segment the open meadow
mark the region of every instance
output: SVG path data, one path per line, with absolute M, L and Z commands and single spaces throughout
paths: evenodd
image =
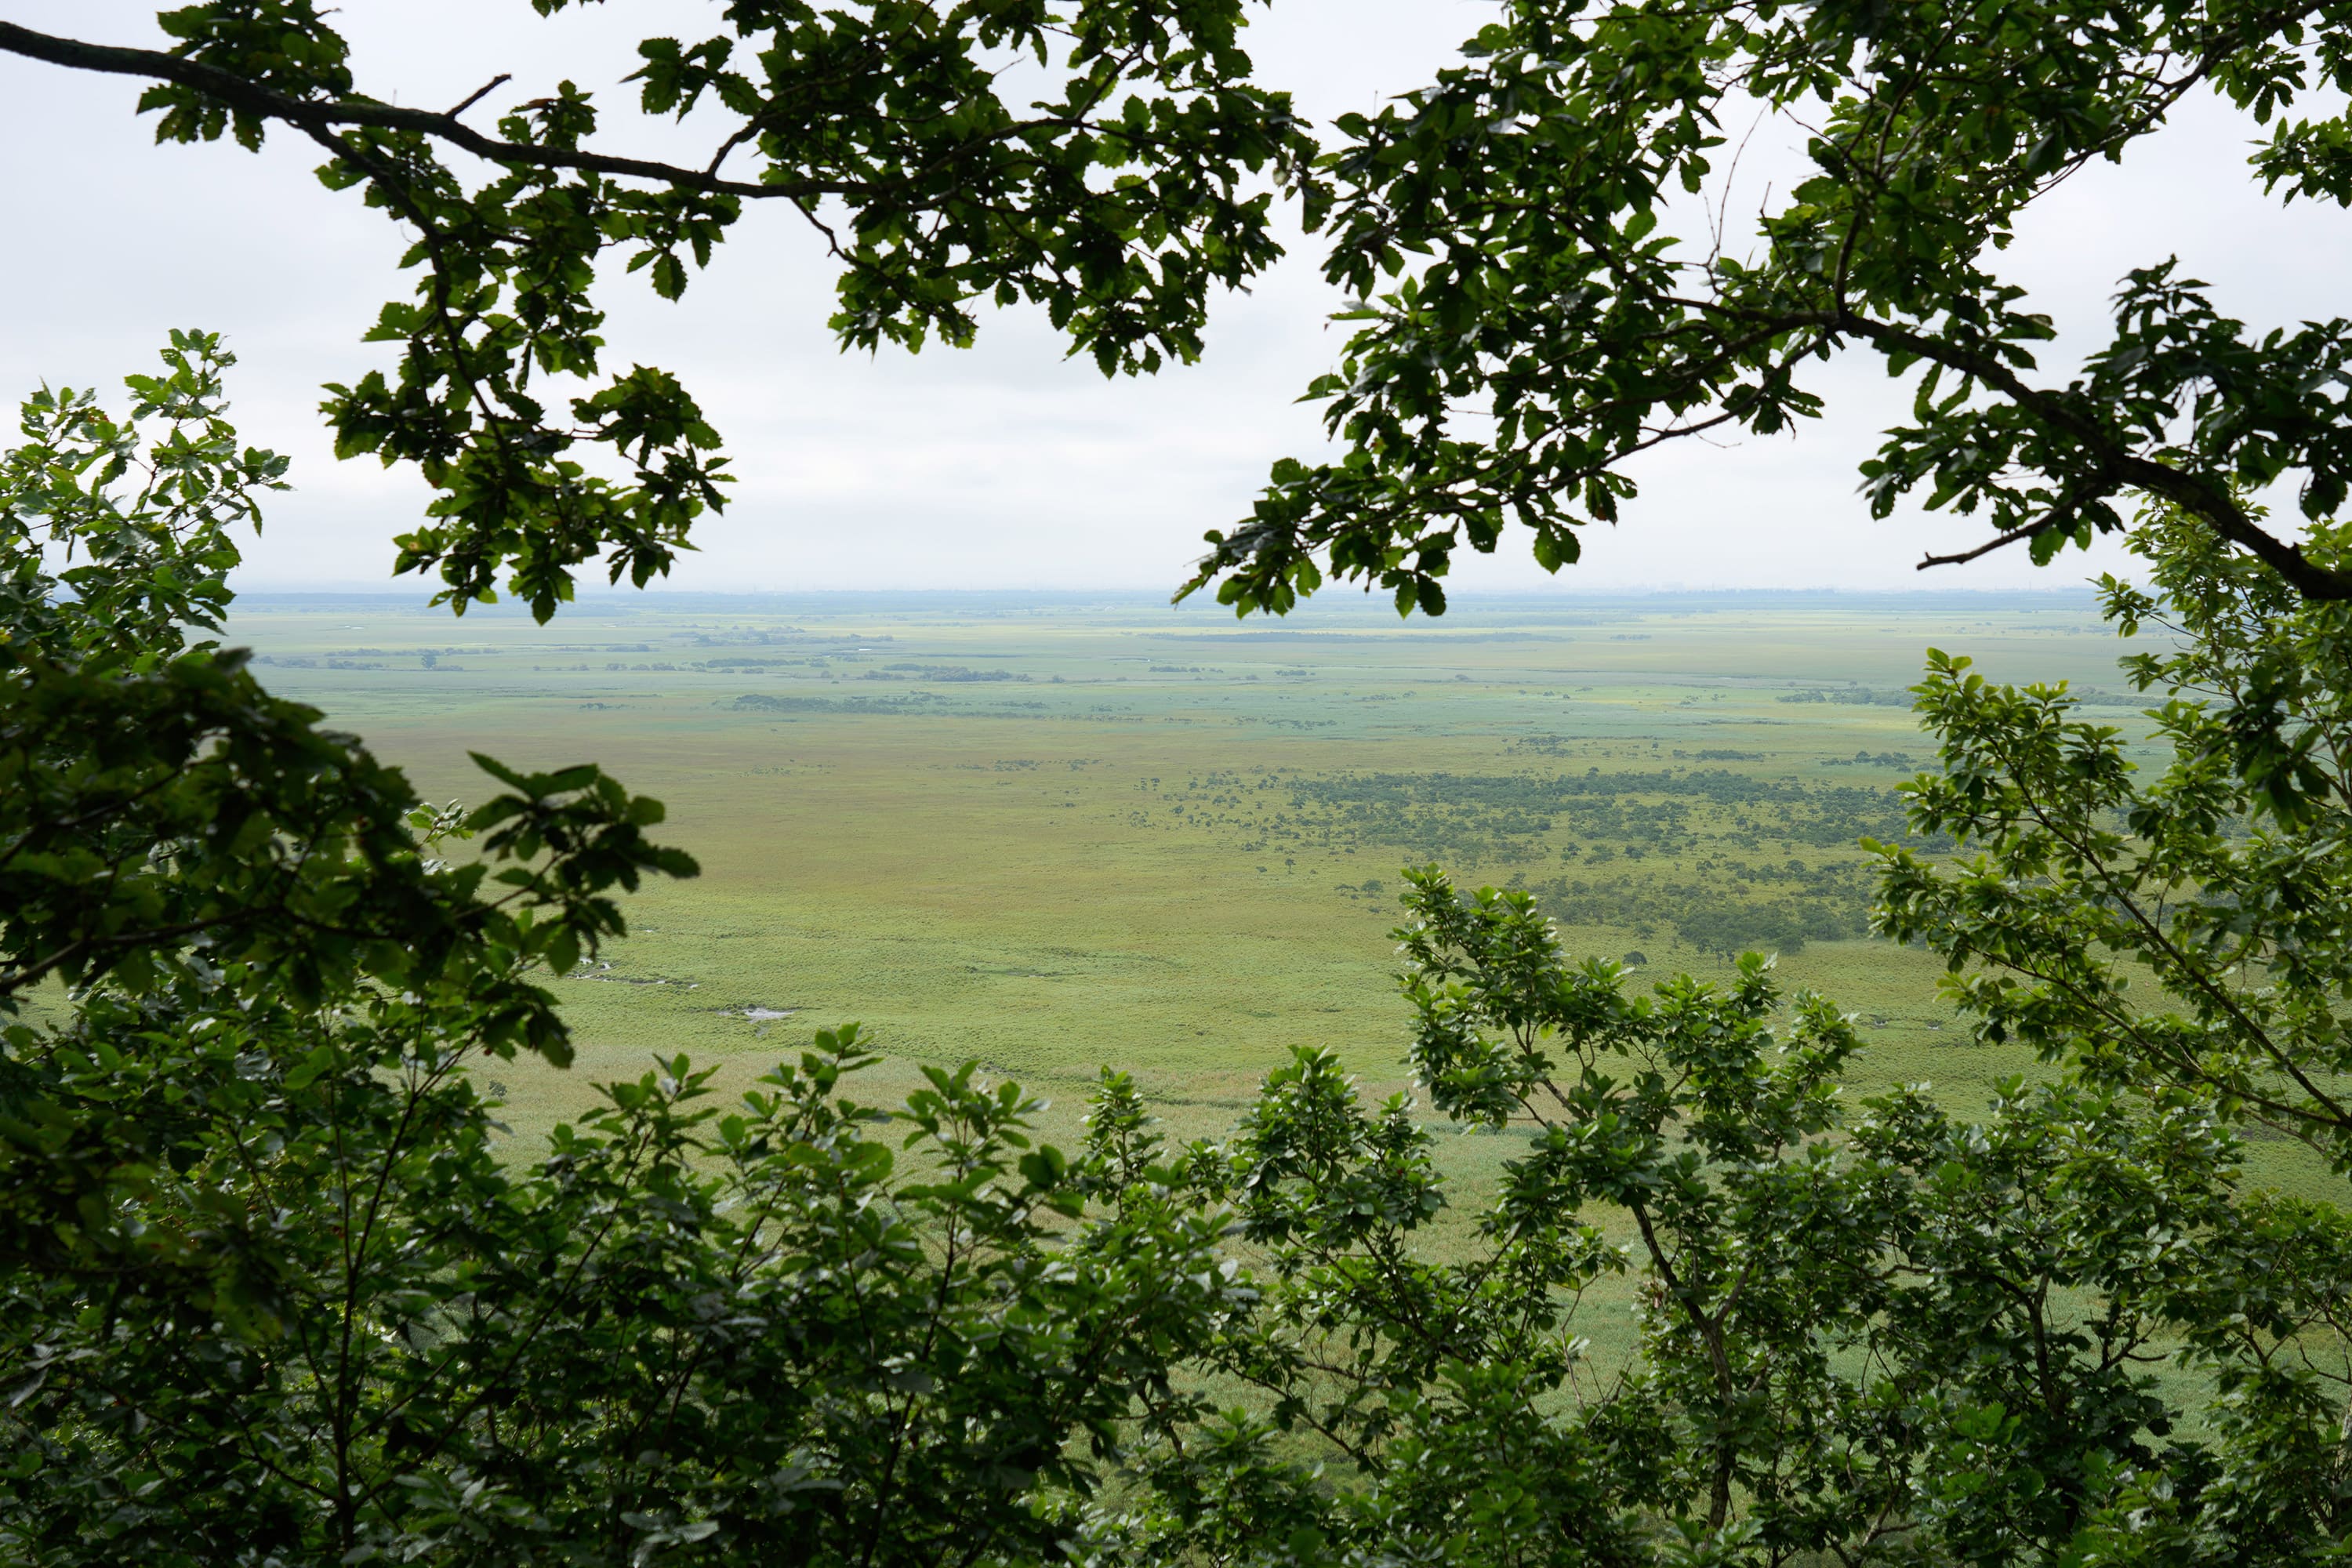
M 1788 983 L 1819 987 L 1865 1020 L 1872 1047 L 1856 1089 L 1922 1079 L 1968 1096 L 2023 1063 L 1970 1044 L 1933 996 L 1934 964 L 1864 935 L 1870 860 L 1854 840 L 1902 833 L 1895 785 L 1933 760 L 1907 705 L 1925 646 L 1970 653 L 1993 679 L 2070 680 L 2142 726 L 2113 668 L 2121 647 L 2085 595 L 1764 595 L 1467 601 L 1442 621 L 1401 623 L 1380 604 L 1330 595 L 1283 623 L 1235 623 L 1212 609 L 1064 595 L 708 596 L 597 596 L 541 626 L 502 606 L 457 620 L 400 598 L 247 596 L 231 629 L 277 690 L 322 707 L 439 798 L 476 799 L 489 787 L 467 751 L 536 768 L 593 760 L 670 808 L 664 836 L 701 860 L 698 880 L 651 886 L 630 903 L 631 938 L 563 988 L 584 1049 L 569 1078 L 520 1068 L 510 1087 L 519 1127 L 537 1128 L 577 1100 L 580 1082 L 680 1051 L 749 1071 L 819 1026 L 856 1017 L 893 1059 L 983 1062 L 1066 1100 L 1105 1062 L 1133 1069 L 1163 1104 L 1226 1111 L 1295 1043 L 1332 1044 L 1370 1083 L 1399 1079 L 1402 1017 L 1390 981 L 1400 866 L 1439 862 L 1465 885 L 1526 886 L 1559 921 L 1571 951 L 1714 973 L 1741 947 L 1779 952 Z
M 1226 1133 L 1264 1073 L 1300 1043 L 1335 1046 L 1372 1093 L 1404 1089 L 1405 1013 L 1391 979 L 1401 866 L 1441 863 L 1464 885 L 1525 886 L 1558 921 L 1570 951 L 1719 976 L 1743 946 L 1777 952 L 1788 985 L 1818 987 L 1859 1018 L 1868 1043 L 1848 1093 L 1927 1079 L 1955 1110 L 1978 1110 L 2000 1077 L 2038 1069 L 2021 1052 L 1977 1045 L 1935 994 L 1936 962 L 1865 935 L 1872 859 L 1855 842 L 1904 832 L 1895 785 L 1932 762 L 1906 692 L 1928 645 L 1971 655 L 1991 679 L 2067 680 L 2120 726 L 2147 728 L 2114 670 L 2122 647 L 2087 595 L 1760 595 L 1467 601 L 1433 624 L 1336 595 L 1274 625 L 1138 599 L 993 595 L 713 597 L 598 595 L 541 626 L 503 606 L 456 619 L 398 598 L 247 596 L 231 628 L 276 689 L 324 708 L 441 800 L 488 794 L 468 750 L 537 769 L 592 760 L 669 807 L 662 836 L 700 859 L 699 879 L 652 885 L 630 902 L 631 937 L 560 986 L 582 1047 L 571 1072 L 524 1060 L 497 1069 L 520 1147 L 586 1103 L 594 1084 L 683 1051 L 736 1090 L 824 1026 L 856 1018 L 886 1058 L 862 1087 L 868 1100 L 895 1101 L 927 1064 L 976 1059 L 1049 1097 L 1048 1133 L 1066 1140 L 1101 1065 L 1131 1069 L 1180 1139 Z M 1455 1204 L 1432 1242 L 1454 1246 L 1517 1137 L 1444 1139 Z M 2298 1144 L 2255 1145 L 2257 1178 L 2316 1192 L 2326 1179 Z M 1603 1366 L 1630 1352 L 1630 1316 L 1606 1310 L 1589 1321 Z

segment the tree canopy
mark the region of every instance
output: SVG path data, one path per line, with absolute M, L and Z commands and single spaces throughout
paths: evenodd
M 2346 1541 L 2352 1225 L 2244 1179 L 2244 1140 L 2284 1136 L 2352 1168 L 2344 851 L 2351 807 L 2340 322 L 2251 339 L 2160 262 L 2125 281 L 2115 337 L 2063 387 L 2033 379 L 2048 327 L 1991 268 L 2018 212 L 2209 84 L 2276 126 L 2254 171 L 2294 196 L 2352 197 L 2342 121 L 2291 116 L 2310 91 L 2352 84 L 2348 20 L 2330 7 L 1507 5 L 1461 68 L 1316 148 L 1237 49 L 1238 0 L 728 5 L 716 37 L 646 42 L 639 107 L 733 117 L 700 169 L 599 150 L 595 105 L 569 87 L 482 131 L 363 93 L 341 40 L 308 0 L 220 0 L 165 13 L 170 50 L 115 49 L 0 25 L 0 49 L 145 79 L 165 139 L 304 133 L 329 154 L 322 173 L 411 227 L 419 289 L 378 321 L 402 368 L 331 390 L 341 449 L 418 465 L 438 499 L 403 552 L 461 610 L 506 573 L 543 619 L 591 557 L 643 584 L 723 494 L 717 437 L 670 377 L 601 370 L 598 268 L 614 261 L 674 295 L 752 201 L 782 199 L 835 247 L 848 342 L 967 341 L 978 302 L 1031 300 L 1110 372 L 1190 355 L 1210 290 L 1266 264 L 1274 195 L 1329 195 L 1334 274 L 1370 299 L 1328 398 L 1343 457 L 1291 468 L 1202 571 L 1239 610 L 1286 610 L 1331 567 L 1434 613 L 1448 552 L 1525 523 L 1549 565 L 1632 491 L 1620 465 L 1659 441 L 1808 416 L 1807 365 L 1853 346 L 1920 378 L 1916 413 L 1867 469 L 1877 507 L 1919 486 L 2035 551 L 2128 527 L 2147 581 L 2105 585 L 2118 632 L 2165 634 L 2126 662 L 2164 756 L 2144 772 L 2064 687 L 1998 685 L 1938 652 L 1916 694 L 1939 760 L 1906 791 L 1916 845 L 1884 847 L 1876 929 L 1934 952 L 1982 1038 L 2033 1047 L 2050 1071 L 1961 1109 L 1913 1088 L 1846 1105 L 1851 1021 L 1748 954 L 1719 985 L 1573 958 L 1531 898 L 1409 872 L 1399 973 L 1414 1074 L 1439 1117 L 1513 1144 L 1468 1245 L 1429 1245 L 1450 1194 L 1412 1100 L 1367 1105 L 1330 1051 L 1298 1049 L 1225 1138 L 1169 1148 L 1131 1081 L 1107 1070 L 1075 1152 L 1037 1144 L 1023 1090 L 940 1066 L 896 1110 L 856 1099 L 865 1038 L 845 1026 L 723 1110 L 693 1063 L 665 1058 L 524 1159 L 503 1148 L 485 1061 L 570 1053 L 548 981 L 626 931 L 626 891 L 697 868 L 656 838 L 664 812 L 589 764 L 529 774 L 484 757 L 486 803 L 441 808 L 220 644 L 237 537 L 288 471 L 228 423 L 218 338 L 181 331 L 121 415 L 70 387 L 33 395 L 0 469 L 0 1557 L 12 1562 L 1016 1564 L 2283 1563 L 2337 1559 Z M 1672 256 L 1666 195 L 1703 184 L 1732 99 L 1820 109 L 1813 177 L 1766 218 L 1760 259 Z M 1578 1327 L 1604 1282 L 1630 1285 L 1640 1353 L 1601 1368 Z M 1054 83 L 1015 110 L 997 68 L 1025 51 Z M 2252 492 L 2300 475 L 2298 538 Z
M 415 291 L 386 304 L 366 335 L 402 345 L 399 369 L 331 386 L 325 407 L 340 455 L 413 465 L 436 493 L 423 525 L 400 538 L 399 571 L 435 571 L 454 610 L 494 595 L 502 573 L 543 621 L 572 593 L 574 570 L 593 560 L 640 586 L 668 569 L 698 516 L 725 503 L 721 442 L 688 388 L 656 366 L 607 367 L 598 288 L 630 273 L 675 300 L 747 214 L 774 205 L 805 224 L 839 265 L 835 330 L 845 347 L 971 342 L 977 304 L 1030 302 L 1106 373 L 1140 373 L 1196 357 L 1212 290 L 1243 283 L 1277 256 L 1271 207 L 1277 189 L 1299 186 L 1315 146 L 1282 94 L 1255 85 L 1239 42 L 1244 0 L 888 0 L 841 8 L 735 0 L 709 37 L 644 39 L 634 108 L 643 116 L 711 124 L 710 157 L 698 166 L 605 150 L 598 134 L 609 110 L 571 82 L 473 125 L 465 117 L 508 80 L 501 75 L 446 112 L 401 107 L 369 84 L 327 11 L 306 0 L 214 0 L 162 13 L 169 50 L 103 46 L 0 22 L 0 49 L 68 68 L 145 79 L 160 142 L 219 139 L 257 149 L 272 130 L 310 138 L 328 155 L 318 174 L 403 226 Z M 531 0 L 548 16 L 573 0 Z
M 1784 433 L 1823 409 L 1808 379 L 1830 359 L 1858 353 L 1912 380 L 1913 408 L 1861 470 L 1868 507 L 1883 518 L 1906 496 L 1985 519 L 1990 537 L 1956 561 L 2022 543 L 2038 560 L 2124 526 L 2135 498 L 2161 500 L 2313 598 L 2352 597 L 2352 578 L 2250 510 L 2242 495 L 2292 479 L 2305 520 L 2333 517 L 2352 478 L 2352 413 L 2344 393 L 2352 325 L 2340 318 L 2253 334 L 2162 255 L 2116 281 L 2111 335 L 2077 350 L 2080 372 L 2049 374 L 2053 324 L 2002 271 L 2002 254 L 2026 211 L 2093 161 L 2121 159 L 2194 92 L 2219 92 L 2263 132 L 2248 175 L 2284 200 L 2352 201 L 2343 94 L 2352 87 L 2352 30 L 2329 5 L 2002 3 L 1995 5 L 1507 2 L 1466 47 L 1467 62 L 1398 102 L 1345 119 L 1323 168 L 1332 190 L 1326 274 L 1357 297 L 1341 365 L 1313 384 L 1339 456 L 1280 463 L 1249 519 L 1216 534 L 1195 583 L 1242 611 L 1285 609 L 1329 574 L 1392 589 L 1401 608 L 1442 609 L 1442 579 L 1456 550 L 1491 551 L 1517 526 L 1547 569 L 1576 561 L 1580 526 L 1618 520 L 1642 453 L 1705 436 Z M 1732 159 L 1738 126 L 1759 110 L 1805 128 L 1808 172 L 1759 212 L 1751 246 L 1702 194 Z
M 302 134 L 328 153 L 319 174 L 401 224 L 419 282 L 367 331 L 403 348 L 399 368 L 328 389 L 338 451 L 415 466 L 436 493 L 425 523 L 402 538 L 401 570 L 436 571 L 455 609 L 495 592 L 502 572 L 543 619 L 590 560 L 640 584 L 668 567 L 728 479 L 719 437 L 688 389 L 659 368 L 607 369 L 598 289 L 617 270 L 673 299 L 762 203 L 789 208 L 839 263 L 836 331 L 846 347 L 971 342 L 979 305 L 1030 302 L 1108 373 L 1148 371 L 1197 355 L 1209 300 L 1272 263 L 1276 197 L 1323 237 L 1325 274 L 1356 298 L 1340 365 L 1313 384 L 1339 455 L 1279 463 L 1247 520 L 1217 531 L 1192 583 L 1244 613 L 1286 609 L 1331 574 L 1392 590 L 1401 609 L 1438 610 L 1454 552 L 1496 550 L 1515 527 L 1549 570 L 1577 560 L 1580 527 L 1619 518 L 1641 454 L 1693 437 L 1785 432 L 1822 411 L 1816 368 L 1852 351 L 1909 380 L 1914 405 L 1861 474 L 1874 515 L 1909 497 L 1986 519 L 1983 552 L 2021 544 L 2038 559 L 2122 527 L 2137 501 L 2160 499 L 2312 597 L 2352 596 L 2352 583 L 2242 499 L 2287 480 L 2306 521 L 2333 515 L 2352 475 L 2343 319 L 2253 333 L 2161 255 L 2118 280 L 2106 340 L 2064 347 L 2001 262 L 2021 217 L 2090 163 L 2124 158 L 2195 93 L 2220 93 L 2259 132 L 2248 176 L 2282 200 L 2352 201 L 2347 21 L 2332 4 L 2035 0 L 1986 6 L 1507 1 L 1427 87 L 1339 120 L 1321 142 L 1243 52 L 1244 0 L 728 5 L 712 36 L 642 41 L 635 110 L 710 126 L 711 157 L 696 166 L 613 147 L 609 107 L 576 87 L 479 113 L 504 77 L 444 112 L 392 103 L 311 0 L 215 0 L 163 13 L 168 50 L 103 46 L 0 22 L 0 48 L 62 67 L 142 78 L 162 140 Z M 1718 200 L 1737 123 L 1759 112 L 1804 128 L 1809 172 L 1740 234 Z

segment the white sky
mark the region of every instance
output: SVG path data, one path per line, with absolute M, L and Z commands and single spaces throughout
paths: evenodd
M 831 276 L 814 239 L 780 211 L 751 213 L 680 305 L 663 305 L 634 279 L 607 286 L 609 367 L 656 363 L 681 374 L 725 436 L 740 480 L 725 518 L 707 521 L 672 585 L 692 589 L 1171 588 L 1186 575 L 1202 531 L 1244 514 L 1271 459 L 1318 448 L 1315 413 L 1292 400 L 1339 349 L 1310 239 L 1248 294 L 1223 300 L 1202 364 L 1108 384 L 1026 312 L 986 319 L 977 350 L 845 358 L 825 332 Z M 7 194 L 0 258 L 0 396 L 42 382 L 113 385 L 176 325 L 222 329 L 243 357 L 233 385 L 244 437 L 294 455 L 296 493 L 279 499 L 239 581 L 245 587 L 389 586 L 390 539 L 417 516 L 423 487 L 372 462 L 336 464 L 315 407 L 319 383 L 352 378 L 385 355 L 356 341 L 380 303 L 412 286 L 392 265 L 404 240 L 386 218 L 316 184 L 317 149 L 280 132 L 258 158 L 229 145 L 155 148 L 131 79 L 79 75 L 0 55 L 0 181 Z M 1457 563 L 1458 586 L 1598 591 L 1653 587 L 1981 588 L 2068 585 L 2117 557 L 2107 548 L 2037 573 L 2020 552 L 1920 575 L 1911 569 L 1924 550 L 1976 542 L 1980 526 L 1911 517 L 1874 525 L 1854 495 L 1854 466 L 1904 403 L 1858 355 L 1817 379 L 1832 416 L 1790 438 L 1709 447 L 1688 442 L 1650 458 L 1622 526 L 1586 531 L 1584 563 L 1547 580 L 1512 539 L 1497 558 Z M 2201 101 L 2120 168 L 2095 167 L 2036 215 L 2012 253 L 2014 274 L 2060 321 L 2065 355 L 2095 342 L 2106 294 L 2125 269 L 2177 253 L 2226 310 L 2262 327 L 2337 314 L 2345 214 L 2264 200 L 2242 169 L 2252 124 Z M 605 104 L 608 148 L 659 147 L 621 87 L 638 37 L 719 31 L 711 0 L 618 0 L 545 23 L 521 0 L 344 0 L 337 23 L 352 37 L 362 88 L 401 102 L 446 106 L 503 69 L 516 76 L 475 118 L 574 78 Z M 1321 120 L 1423 82 L 1489 12 L 1478 0 L 1277 0 L 1250 34 L 1261 74 Z M 0 0 L 0 17 L 105 43 L 153 43 L 152 7 L 111 0 Z M 1733 210 L 1753 211 L 1769 180 L 1786 187 L 1796 132 L 1768 126 L 1747 152 Z

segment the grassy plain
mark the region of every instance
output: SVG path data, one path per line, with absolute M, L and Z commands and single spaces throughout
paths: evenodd
M 1975 1044 L 1936 998 L 1934 961 L 1860 935 L 1869 860 L 1853 839 L 1901 831 L 1894 785 L 1933 762 L 1905 694 L 1929 644 L 1972 655 L 1994 679 L 2074 681 L 2130 732 L 2147 729 L 2113 668 L 2123 648 L 2086 595 L 1741 596 L 1467 601 L 1433 624 L 1336 594 L 1273 626 L 1138 599 L 971 595 L 889 597 L 595 596 L 542 627 L 503 607 L 455 621 L 411 598 L 247 597 L 231 629 L 276 689 L 321 707 L 442 800 L 488 794 L 469 749 L 531 768 L 593 760 L 670 808 L 665 837 L 700 859 L 700 879 L 647 888 L 601 968 L 560 984 L 582 1047 L 570 1073 L 523 1061 L 499 1069 L 520 1148 L 589 1100 L 593 1084 L 683 1051 L 740 1088 L 826 1025 L 858 1018 L 887 1058 L 864 1086 L 868 1100 L 895 1100 L 926 1063 L 975 1058 L 1054 1099 L 1048 1131 L 1067 1137 L 1100 1064 L 1134 1070 L 1179 1138 L 1228 1131 L 1262 1074 L 1302 1042 L 1335 1046 L 1373 1093 L 1403 1088 L 1404 1016 L 1391 980 L 1400 866 L 1442 861 L 1464 885 L 1518 883 L 1538 892 L 1571 950 L 1719 976 L 1729 942 L 1780 949 L 1784 980 L 1818 988 L 1864 1020 L 1869 1046 L 1848 1092 L 1924 1079 L 1964 1113 L 2030 1059 Z M 1456 1203 L 1433 1244 L 1454 1246 L 1517 1137 L 1445 1140 Z M 2255 1147 L 2256 1178 L 2319 1193 L 2335 1187 L 2294 1145 Z M 1604 1365 L 1630 1350 L 1631 1318 L 1613 1300 L 1591 1321 Z
M 1064 1096 L 1105 1061 L 1134 1069 L 1169 1104 L 1229 1108 L 1296 1042 L 1333 1044 L 1370 1082 L 1398 1078 L 1403 1020 L 1389 981 L 1399 866 L 1439 859 L 1462 880 L 1534 888 L 1578 952 L 1646 953 L 1654 969 L 1722 970 L 1708 941 L 1786 948 L 1781 971 L 1874 1022 L 1860 1089 L 1925 1078 L 1969 1092 L 2019 1064 L 1966 1043 L 1934 998 L 1929 962 L 1857 936 L 1866 864 L 1853 833 L 1896 829 L 1892 787 L 1931 759 L 1903 695 L 1928 643 L 1974 654 L 1989 675 L 2116 689 L 2116 642 L 2084 597 L 1957 595 L 1881 600 L 1778 595 L 1467 602 L 1441 622 L 1401 623 L 1376 606 L 1333 596 L 1274 626 L 1144 602 L 1008 595 L 594 598 L 541 628 L 517 614 L 478 611 L 459 621 L 399 599 L 248 597 L 231 629 L 276 689 L 322 707 L 441 799 L 485 793 L 467 750 L 536 767 L 591 759 L 669 805 L 668 837 L 701 859 L 701 879 L 650 888 L 631 903 L 632 935 L 593 976 L 564 983 L 586 1072 L 512 1085 L 521 1122 L 540 1125 L 576 1102 L 578 1079 L 633 1068 L 654 1051 L 762 1065 L 816 1024 L 859 1017 L 895 1059 L 983 1061 Z M 1756 930 L 1703 930 L 1709 910 L 1754 908 Z

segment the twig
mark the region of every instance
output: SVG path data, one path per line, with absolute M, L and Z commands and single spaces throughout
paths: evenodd
M 497 88 L 512 79 L 511 73 L 501 72 L 446 112 L 447 118 L 454 119 L 467 110 Z
M 1971 550 L 1951 554 L 1927 554 L 1916 565 L 1916 570 L 1924 571 L 1940 565 L 1966 563 L 1997 550 L 2032 537 L 2045 525 L 2038 523 L 2026 525 L 2010 531 Z

